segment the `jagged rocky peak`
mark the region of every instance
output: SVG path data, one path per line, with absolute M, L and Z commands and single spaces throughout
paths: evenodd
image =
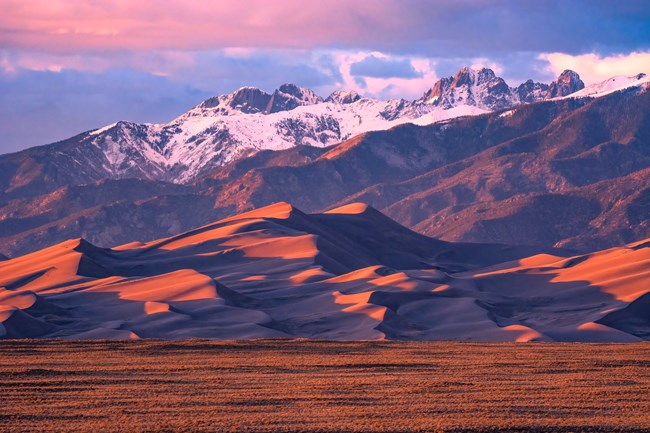
M 341 104 L 348 104 L 353 103 L 361 99 L 361 95 L 356 92 L 357 91 L 349 90 L 350 91 L 336 90 L 325 99 L 325 102 L 331 102 Z
M 432 88 L 425 92 L 420 101 L 426 103 L 433 105 L 437 105 L 436 103 L 445 90 L 450 87 L 450 85 L 453 81 L 453 77 L 443 77 L 434 84 Z
M 547 93 L 550 85 L 544 83 L 534 82 L 531 78 L 525 82 L 519 85 L 515 90 L 519 103 L 531 103 L 539 101 L 543 99 Z
M 271 95 L 255 87 L 244 87 L 239 89 L 231 95 L 230 106 L 233 108 L 241 107 L 239 111 L 254 113 L 263 111 L 270 101 Z
M 266 108 L 265 113 L 273 113 L 281 111 L 289 111 L 299 106 L 312 105 L 323 102 L 322 98 L 309 89 L 296 86 L 295 84 L 289 83 L 285 83 L 278 88 L 273 94 Z
M 115 123 L 91 132 L 90 132 L 89 136 L 95 136 L 100 140 L 104 140 L 109 137 L 113 140 L 117 142 L 124 139 L 125 136 L 131 134 L 136 138 L 140 138 L 146 134 L 147 127 L 144 125 L 122 120 Z
M 493 81 L 501 82 L 503 80 L 495 75 L 494 71 L 488 68 L 482 68 L 478 70 L 464 66 L 459 70 L 454 78 L 452 85 L 454 87 L 459 87 L 467 85 L 479 85 L 492 82 Z
M 463 66 L 456 74 L 452 83 L 452 87 L 458 87 L 473 84 L 474 80 L 473 81 L 473 76 L 475 76 L 477 71 L 465 66 Z
M 495 75 L 494 71 L 488 68 L 474 69 L 465 66 L 458 71 L 454 77 L 445 77 L 439 80 L 419 101 L 428 104 L 445 108 L 450 108 L 461 105 L 470 105 L 486 109 L 501 109 L 512 105 L 513 101 L 512 91 L 503 79 Z
M 322 98 L 309 89 L 300 87 L 290 83 L 285 83 L 271 94 L 254 87 L 243 87 L 230 94 L 212 97 L 200 104 L 197 108 L 201 110 L 209 109 L 213 113 L 226 115 L 240 113 L 249 114 L 261 113 L 268 114 L 283 111 L 288 111 L 300 106 L 307 105 L 311 105 L 323 102 Z
M 550 99 L 552 98 L 566 96 L 582 89 L 585 87 L 584 83 L 576 72 L 568 69 L 562 72 L 556 80 L 551 83 L 547 93 L 545 99 Z
M 290 83 L 285 83 L 279 87 L 276 93 L 283 93 L 294 97 L 302 101 L 313 104 L 318 103 L 323 101 L 321 97 L 315 94 L 311 89 L 299 87 L 297 85 Z
M 227 114 L 233 111 L 249 114 L 264 112 L 272 96 L 256 87 L 242 87 L 230 94 L 212 97 L 200 104 L 198 108 L 207 109 L 214 109 L 223 114 Z

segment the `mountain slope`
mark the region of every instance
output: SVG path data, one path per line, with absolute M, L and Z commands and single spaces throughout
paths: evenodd
M 450 108 L 460 104 L 466 104 L 489 110 L 496 110 L 510 107 L 519 103 L 518 94 L 513 92 L 502 78 L 496 76 L 491 69 L 483 68 L 479 70 L 464 67 L 453 77 L 447 77 L 440 80 L 428 91 L 424 94 L 420 101 L 426 104 L 439 107 Z M 531 102 L 536 102 L 537 98 L 529 98 Z
M 61 186 L 86 184 L 104 179 L 118 179 L 133 178 L 188 183 L 200 175 L 254 152 L 267 149 L 276 150 L 302 145 L 322 147 L 340 142 L 354 135 L 368 131 L 387 129 L 395 125 L 408 122 L 425 124 L 461 115 L 479 114 L 486 111 L 476 107 L 462 105 L 451 110 L 446 110 L 402 100 L 380 101 L 372 99 L 351 99 L 331 97 L 326 102 L 309 90 L 287 84 L 270 96 L 257 89 L 243 88 L 233 94 L 210 99 L 166 124 L 139 124 L 123 121 L 96 130 L 83 133 L 62 142 L 25 150 L 14 154 L 0 156 L 0 199 L 43 193 Z M 301 94 L 300 98 L 280 90 Z
M 99 248 L 82 239 L 74 239 L 0 264 L 0 338 L 46 337 L 67 338 L 245 338 L 288 337 L 345 339 L 372 339 L 521 341 L 540 340 L 573 341 L 633 341 L 649 336 L 650 328 L 642 321 L 644 297 L 650 289 L 650 243 L 646 242 L 587 255 L 568 257 L 564 251 L 506 247 L 502 245 L 449 243 L 428 238 L 404 228 L 368 206 L 358 203 L 311 216 L 283 202 L 206 225 L 175 236 L 146 243 L 135 242 L 110 249 Z
M 409 227 L 439 239 L 566 246 L 586 250 L 601 249 L 650 237 L 650 208 L 647 204 L 649 183 L 650 94 L 642 76 L 641 83 L 618 90 L 604 89 L 605 96 L 594 97 L 603 88 L 585 88 L 591 97 L 563 97 L 493 113 L 450 120 L 426 126 L 400 125 L 390 130 L 365 133 L 330 147 L 295 146 L 279 151 L 262 151 L 232 162 L 186 185 L 140 180 L 98 181 L 79 187 L 64 186 L 50 193 L 42 192 L 7 200 L 0 210 L 0 252 L 13 257 L 78 235 L 104 246 L 131 240 L 134 232 L 143 241 L 180 232 L 210 221 L 278 201 L 291 201 L 309 213 L 356 201 L 365 201 Z
M 381 101 L 362 97 L 354 92 L 338 91 L 324 99 L 309 89 L 286 83 L 270 94 L 252 87 L 243 87 L 230 94 L 211 98 L 166 124 L 139 124 L 123 121 L 81 134 L 61 142 L 0 157 L 0 203 L 8 199 L 43 193 L 68 185 L 82 185 L 105 179 L 121 179 L 132 178 L 182 183 L 190 183 L 198 177 L 259 150 L 277 150 L 302 145 L 322 147 L 338 143 L 360 133 L 386 129 L 408 122 L 423 125 L 455 117 L 480 114 L 489 111 L 541 100 L 546 96 L 544 84 L 528 82 L 512 90 L 489 69 L 475 70 L 463 67 L 456 76 L 442 79 L 428 93 L 445 90 L 436 103 L 430 98 L 415 101 L 397 100 Z

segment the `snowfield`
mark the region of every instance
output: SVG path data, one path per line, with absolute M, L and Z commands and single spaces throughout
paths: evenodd
M 97 166 L 111 178 L 135 177 L 186 183 L 209 171 L 239 158 L 261 150 L 281 150 L 297 145 L 321 147 L 330 146 L 367 131 L 385 130 L 404 123 L 426 125 L 463 116 L 472 116 L 549 98 L 544 92 L 549 86 L 529 80 L 516 88 L 510 88 L 489 69 L 475 70 L 463 67 L 455 77 L 443 78 L 417 101 L 395 100 L 384 101 L 363 97 L 352 91 L 337 91 L 324 100 L 311 90 L 284 83 L 273 95 L 251 87 L 243 87 L 232 93 L 211 98 L 166 124 L 139 124 L 121 121 L 81 135 L 74 157 L 93 167 Z M 649 79 L 644 73 L 630 77 L 618 76 L 583 89 L 562 98 L 597 97 L 628 88 L 648 86 Z M 99 151 L 101 162 L 84 156 L 89 145 Z M 505 111 L 502 116 L 509 116 L 513 111 Z
M 474 106 L 460 105 L 449 109 L 399 100 L 382 101 L 364 98 L 352 103 L 344 104 L 329 102 L 300 106 L 292 110 L 266 114 L 233 112 L 225 115 L 216 113 L 214 109 L 197 107 L 166 124 L 136 124 L 128 122 L 121 122 L 87 133 L 93 145 L 103 150 L 106 159 L 104 168 L 115 176 L 119 176 L 134 166 L 136 159 L 129 156 L 136 153 L 156 168 L 153 173 L 162 173 L 174 167 L 183 166 L 183 170 L 169 180 L 180 183 L 192 180 L 206 169 L 227 163 L 244 154 L 261 150 L 281 150 L 297 145 L 324 147 L 338 143 L 358 134 L 370 131 L 383 130 L 405 123 L 424 125 L 456 117 L 482 114 L 489 111 Z

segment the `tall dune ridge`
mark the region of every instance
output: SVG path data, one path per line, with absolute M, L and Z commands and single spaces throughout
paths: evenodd
M 607 250 L 577 255 L 569 250 L 448 242 L 433 239 L 407 229 L 366 204 L 354 203 L 312 215 L 281 202 L 214 222 L 179 235 L 146 243 L 134 242 L 109 249 L 96 247 L 83 239 L 73 239 L 27 255 L 0 262 L 0 337 L 5 338 L 43 338 L 74 339 L 203 338 L 216 339 L 299 338 L 340 340 L 413 340 L 633 342 L 650 339 L 650 322 L 647 311 L 650 288 L 650 241 L 646 240 Z

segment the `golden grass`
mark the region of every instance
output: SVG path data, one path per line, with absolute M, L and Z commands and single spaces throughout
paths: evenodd
M 240 431 L 385 432 L 467 432 L 492 431 L 635 432 L 650 431 L 650 344 L 512 344 L 367 342 L 263 341 L 234 342 L 150 341 L 125 342 L 0 341 L 0 431 L 87 432 Z

